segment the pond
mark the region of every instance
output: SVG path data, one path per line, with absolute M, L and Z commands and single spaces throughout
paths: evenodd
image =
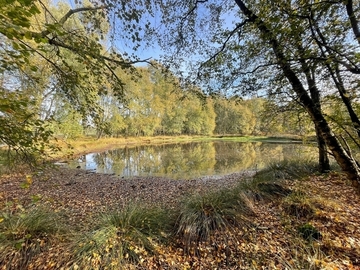
M 70 163 L 70 167 L 74 168 L 79 166 L 83 169 L 100 173 L 115 174 L 122 177 L 143 176 L 162 176 L 177 179 L 190 179 L 203 176 L 224 175 L 247 170 L 258 170 L 265 167 L 270 163 L 298 157 L 315 158 L 317 151 L 315 147 L 298 143 L 273 143 L 251 142 L 213 141 L 197 142 L 157 145 L 128 146 L 99 153 L 93 153 L 82 156 L 79 160 Z

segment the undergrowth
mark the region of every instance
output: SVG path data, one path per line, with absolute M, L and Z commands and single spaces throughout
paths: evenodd
M 9 203 L 0 211 L 0 260 L 5 268 L 6 269 L 25 269 L 32 257 L 46 249 L 50 242 L 60 234 L 64 234 L 67 232 L 67 228 L 61 215 L 43 207 L 37 205 L 33 205 L 28 209 L 24 209 L 21 204 L 13 203 Z
M 165 240 L 170 231 L 169 226 L 169 215 L 171 215 L 168 211 L 158 208 L 146 208 L 136 204 L 132 204 L 116 212 L 104 213 L 99 217 L 100 221 L 96 229 L 85 234 L 81 234 L 77 239 L 74 246 L 74 266 L 79 267 L 82 269 L 90 266 L 93 269 L 117 269 L 126 263 L 139 263 L 146 256 L 154 253 L 158 244 Z
M 186 251 L 193 245 L 201 241 L 207 240 L 211 234 L 216 230 L 220 230 L 225 228 L 249 223 L 249 218 L 252 213 L 251 207 L 247 202 L 246 198 L 236 189 L 232 190 L 228 189 L 224 189 L 219 191 L 213 192 L 203 195 L 194 195 L 187 198 L 181 203 L 178 219 L 176 225 L 176 235 L 181 239 Z
M 303 161 L 284 161 L 272 164 L 266 169 L 259 172 L 251 179 L 241 180 L 237 186 L 231 189 L 226 188 L 200 195 L 194 194 L 183 198 L 175 209 L 166 209 L 166 207 L 145 207 L 134 203 L 115 211 L 107 211 L 97 218 L 96 225 L 87 231 L 72 231 L 73 237 L 67 246 L 70 259 L 66 264 L 70 269 L 124 269 L 133 268 L 146 269 L 141 265 L 154 256 L 159 264 L 164 260 L 164 250 L 183 250 L 184 254 L 174 253 L 173 257 L 189 256 L 189 250 L 197 249 L 214 261 L 214 267 L 231 267 L 229 260 L 249 262 L 254 269 L 265 260 L 270 260 L 274 255 L 277 264 L 273 266 L 289 269 L 320 269 L 327 256 L 319 243 L 322 237 L 321 232 L 310 221 L 317 215 L 318 209 L 326 209 L 327 201 L 311 197 L 302 186 L 307 176 L 316 172 L 316 167 L 314 163 Z M 0 260 L 5 269 L 25 269 L 33 257 L 48 248 L 52 239 L 65 232 L 65 221 L 57 214 L 40 207 L 32 207 L 27 210 L 16 204 L 9 204 L 0 213 Z M 259 209 L 266 204 L 276 205 L 279 212 L 277 217 L 282 219 L 282 231 L 289 236 L 284 246 L 272 247 L 280 252 L 285 249 L 289 249 L 292 256 L 286 257 L 258 251 L 257 240 L 277 233 L 254 223 L 256 219 L 255 204 Z M 247 258 L 238 257 L 236 249 L 244 248 Z M 222 233 L 226 236 L 233 235 L 231 239 L 219 238 Z M 214 258 L 215 254 L 223 256 L 222 260 Z M 182 268 L 189 269 L 187 265 L 179 263 Z M 207 249 L 203 247 L 204 243 L 208 243 Z M 301 184 L 292 185 L 296 181 Z M 170 263 L 167 268 L 172 269 Z

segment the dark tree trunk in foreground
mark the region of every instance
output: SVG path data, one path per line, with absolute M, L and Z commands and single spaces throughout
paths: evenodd
M 312 67 L 305 61 L 305 50 L 301 44 L 301 42 L 298 42 L 298 50 L 299 54 L 304 58 L 300 58 L 300 61 L 303 71 L 305 74 L 310 94 L 311 99 L 313 100 L 314 106 L 317 110 L 321 112 L 321 107 L 320 92 L 317 86 L 315 81 L 316 75 L 315 69 Z M 316 125 L 315 128 L 317 140 L 319 154 L 318 157 L 318 168 L 320 173 L 324 173 L 330 171 L 330 165 L 328 156 L 326 143 L 322 136 L 321 132 Z
M 329 125 L 323 115 L 307 92 L 298 76 L 291 67 L 279 44 L 275 34 L 268 28 L 264 22 L 245 6 L 244 2 L 240 0 L 234 0 L 242 12 L 248 19 L 251 22 L 256 26 L 261 33 L 263 39 L 270 44 L 280 67 L 283 72 L 284 76 L 288 79 L 300 102 L 304 107 L 306 109 L 315 125 L 316 130 L 329 148 L 333 154 L 337 162 L 356 188 L 360 191 L 360 169 L 356 162 L 345 150 L 332 131 Z
M 328 156 L 326 143 L 324 139 L 322 138 L 320 130 L 316 129 L 317 143 L 318 143 L 319 155 L 318 159 L 319 163 L 319 172 L 321 173 L 325 173 L 330 171 L 330 165 Z

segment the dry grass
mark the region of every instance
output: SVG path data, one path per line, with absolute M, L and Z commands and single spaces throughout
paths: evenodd
M 175 181 L 159 181 L 157 189 L 153 182 L 144 182 L 133 187 L 134 182 L 121 186 L 125 193 L 111 193 L 118 187 L 114 178 L 102 178 L 96 174 L 88 175 L 89 179 L 76 180 L 74 185 L 65 185 L 66 181 L 57 178 L 60 174 L 43 178 L 40 183 L 43 190 L 43 196 L 38 203 L 49 206 L 53 211 L 64 211 L 69 215 L 67 221 L 79 225 L 73 228 L 73 235 L 86 235 L 86 238 L 75 238 L 67 234 L 61 238 L 48 233 L 40 249 L 36 250 L 31 257 L 11 257 L 11 253 L 3 255 L 0 268 L 5 270 L 8 263 L 7 258 L 14 258 L 22 262 L 21 269 L 75 269 L 81 265 L 81 269 L 250 269 L 360 269 L 360 214 L 359 197 L 342 174 L 334 173 L 327 175 L 313 175 L 292 180 L 282 179 L 274 185 L 273 178 L 268 179 L 272 186 L 261 185 L 257 182 L 244 184 L 244 179 L 239 178 L 239 186 L 226 190 L 213 191 L 192 197 L 178 197 L 174 201 L 174 195 L 184 190 L 185 185 Z M 170 196 L 159 206 L 161 211 L 168 205 L 172 206 L 172 214 L 161 214 L 152 222 L 155 213 L 138 206 L 128 208 L 129 202 L 124 201 L 124 205 L 120 205 L 115 214 L 107 211 L 101 201 L 91 199 L 92 195 L 100 194 L 107 199 L 114 197 L 119 200 L 128 193 L 130 197 L 141 194 L 151 187 L 151 195 L 158 192 L 161 197 Z M 5 179 L 4 185 L 17 201 L 26 201 L 31 192 L 39 192 L 35 189 L 36 183 L 24 192 L 10 184 L 10 179 Z M 105 223 L 98 224 L 98 215 L 93 215 L 96 211 L 105 213 Z M 286 187 L 286 192 L 281 192 L 281 196 L 265 196 L 264 193 L 283 191 L 279 186 Z M 99 187 L 109 185 L 107 190 L 93 189 L 96 182 L 100 183 Z M 188 192 L 198 190 L 193 186 L 189 186 Z M 1 232 L 2 237 L 8 237 L 6 230 Z M 202 181 L 203 186 L 210 185 L 210 181 Z M 153 241 L 161 237 L 169 241 Z M 72 192 L 73 196 L 67 197 L 66 192 Z M 228 183 L 225 178 L 216 181 Z M 44 188 L 56 190 L 53 194 Z M 81 209 L 87 218 L 77 212 Z M 61 193 L 60 197 L 55 200 L 56 193 Z M 242 222 L 244 217 L 252 222 Z M 160 185 L 168 185 L 166 191 Z M 185 235 L 189 231 L 194 231 L 192 235 Z M 265 177 L 270 177 L 272 173 L 267 172 Z M 68 174 L 61 177 L 75 177 Z M 261 196 L 253 196 L 257 191 Z M 93 181 L 89 186 L 86 181 Z M 19 238 L 26 238 L 26 233 Z M 262 177 L 260 183 L 265 181 Z

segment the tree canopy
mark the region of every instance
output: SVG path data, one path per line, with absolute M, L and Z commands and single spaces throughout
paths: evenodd
M 312 120 L 317 136 L 319 148 L 319 160 L 321 172 L 329 169 L 328 149 L 343 169 L 353 181 L 354 185 L 359 186 L 359 166 L 353 156 L 346 137 L 356 144 L 359 138 L 358 133 L 359 122 L 356 111 L 358 87 L 358 54 L 359 42 L 357 14 L 358 10 L 358 2 L 348 1 L 283 1 L 279 2 L 265 1 L 186 1 L 179 3 L 169 0 L 162 4 L 167 12 L 162 12 L 163 31 L 159 35 L 160 45 L 172 56 L 166 59 L 188 67 L 187 74 L 190 81 L 202 82 L 210 92 L 221 92 L 225 90 L 242 95 L 252 93 L 263 93 L 284 104 L 295 102 L 302 106 Z M 350 124 L 345 127 L 341 133 L 335 134 L 332 119 L 328 118 L 323 108 L 331 95 L 337 96 L 341 102 L 341 110 L 345 111 Z M 187 58 L 192 60 L 184 65 Z
M 85 2 L 73 7 L 61 2 L 54 6 L 47 2 L 34 0 L 16 1 L 1 1 L 0 24 L 0 34 L 2 38 L 0 45 L 1 95 L 0 119 L 3 127 L 0 132 L 0 138 L 10 149 L 28 156 L 34 154 L 45 154 L 44 149 L 50 140 L 52 132 L 50 128 L 45 128 L 53 118 L 53 106 L 55 102 L 62 104 L 67 103 L 80 114 L 84 126 L 88 123 L 98 126 L 102 125 L 103 110 L 97 101 L 110 90 L 119 100 L 124 101 L 124 84 L 117 74 L 117 70 L 133 73 L 133 64 L 140 61 L 138 59 L 132 60 L 109 46 L 104 46 L 108 42 L 109 30 L 109 10 L 107 6 Z
M 0 34 L 2 38 L 0 50 L 1 88 L 0 115 L 4 127 L 0 132 L 1 141 L 19 153 L 30 149 L 41 154 L 53 133 L 60 128 L 73 137 L 90 127 L 97 129 L 97 135 L 111 134 L 122 135 L 186 134 L 239 133 L 253 133 L 266 130 L 257 119 L 260 114 L 256 103 L 278 112 L 290 112 L 303 121 L 311 120 L 318 141 L 320 171 L 329 170 L 329 151 L 356 186 L 359 186 L 360 168 L 352 153 L 359 144 L 360 122 L 358 117 L 359 55 L 360 36 L 358 22 L 359 3 L 355 1 L 306 1 L 300 0 L 275 2 L 263 0 L 240 1 L 198 0 L 177 1 L 171 0 L 123 1 L 106 0 L 100 1 L 79 1 L 70 6 L 60 1 L 56 6 L 40 0 L 2 0 L 1 5 Z M 139 58 L 140 50 L 160 46 L 164 55 L 156 62 Z M 267 98 L 267 102 L 234 102 L 238 96 L 247 98 L 257 96 Z M 148 63 L 148 67 L 138 67 L 137 63 Z M 179 106 L 178 100 L 183 100 L 185 106 Z M 309 128 L 303 128 L 299 132 L 308 132 Z M 61 121 L 66 127 L 54 123 Z M 65 114 L 60 108 L 68 108 Z

